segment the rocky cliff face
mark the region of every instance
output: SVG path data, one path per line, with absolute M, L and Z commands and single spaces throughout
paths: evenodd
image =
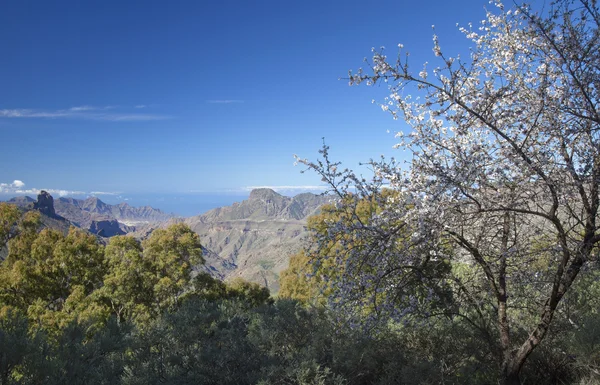
M 281 271 L 287 268 L 290 256 L 300 250 L 306 233 L 305 226 L 307 217 L 317 212 L 320 206 L 331 201 L 330 197 L 316 195 L 308 193 L 290 197 L 283 196 L 270 189 L 258 189 L 251 192 L 248 200 L 228 206 L 211 210 L 202 215 L 186 219 L 185 222 L 198 234 L 205 249 L 204 255 L 209 269 L 214 275 L 226 279 L 237 277 L 262 284 L 275 293 L 279 290 L 278 278 Z

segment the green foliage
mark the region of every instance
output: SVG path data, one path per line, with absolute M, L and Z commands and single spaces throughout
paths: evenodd
M 269 303 L 271 302 L 270 293 L 268 289 L 256 283 L 246 281 L 240 278 L 237 278 L 226 284 L 226 291 L 225 298 L 238 300 L 247 306 L 251 307 L 257 307 L 263 304 Z
M 15 205 L 11 205 L 0 201 L 0 250 L 4 247 L 10 238 L 14 227 L 16 223 L 20 216 L 20 213 L 18 209 Z
M 155 302 L 153 289 L 156 278 L 151 261 L 143 257 L 143 251 L 139 242 L 132 237 L 122 236 L 116 236 L 111 239 L 105 250 L 105 258 L 108 270 L 104 278 L 104 286 L 98 291 L 97 296 L 103 299 L 107 302 L 118 321 L 146 319 L 152 311 Z
M 9 255 L 0 268 L 1 281 L 0 286 L 0 300 L 5 304 L 13 306 L 26 313 L 31 321 L 53 331 L 63 327 L 75 320 L 102 323 L 108 312 L 90 297 L 94 291 L 101 287 L 106 270 L 103 260 L 103 249 L 97 242 L 96 238 L 80 230 L 72 228 L 66 236 L 55 230 L 45 229 L 36 235 L 34 221 L 24 221 L 22 233 L 10 241 Z
M 394 266 L 395 256 L 407 253 L 411 229 L 400 221 L 391 222 L 373 231 L 360 231 L 361 228 L 375 229 L 376 218 L 386 210 L 394 210 L 398 202 L 399 192 L 388 189 L 383 189 L 361 198 L 349 192 L 335 204 L 323 205 L 320 213 L 308 218 L 307 228 L 310 232 L 310 244 L 290 259 L 289 268 L 281 273 L 279 296 L 322 306 L 334 304 L 350 303 L 350 311 L 359 315 L 359 319 L 375 323 L 380 322 L 379 313 L 389 314 L 390 303 L 399 311 L 410 306 L 413 314 L 427 317 L 432 313 L 447 313 L 452 307 L 453 298 L 449 284 L 451 266 L 445 259 L 432 257 L 435 253 L 451 254 L 453 250 L 442 242 L 436 250 L 426 249 L 427 256 L 421 262 L 414 264 L 399 262 Z M 380 241 L 385 232 L 386 237 L 389 268 L 385 273 L 378 271 L 377 250 L 372 245 Z M 339 301 L 340 287 L 355 286 L 357 292 L 356 297 L 348 301 Z M 365 259 L 358 262 L 348 257 L 354 253 L 364 253 Z M 376 278 L 361 285 L 356 284 L 362 275 Z M 347 229 L 358 229 L 354 232 L 337 230 L 341 225 Z
M 366 221 L 374 214 L 382 210 L 381 203 L 394 193 L 389 190 L 383 190 L 381 196 L 364 199 L 356 202 L 353 196 L 349 195 L 337 205 L 329 204 L 322 206 L 319 213 L 308 218 L 306 227 L 310 232 L 312 245 L 296 254 L 291 256 L 288 269 L 281 273 L 279 297 L 290 298 L 306 302 L 314 302 L 324 305 L 327 298 L 333 293 L 329 282 L 336 282 L 343 272 L 345 261 L 334 258 L 344 250 L 342 240 L 352 242 L 352 234 L 343 234 L 344 239 L 339 238 L 333 239 L 326 244 L 315 246 L 319 235 L 328 234 L 330 224 L 340 221 L 347 223 Z M 353 243 L 353 247 L 361 247 L 362 245 Z
M 246 340 L 247 314 L 238 304 L 231 302 L 191 300 L 183 304 L 179 310 L 173 313 L 167 313 L 152 323 L 146 331 L 137 335 L 138 341 L 131 353 L 126 371 L 122 383 L 130 385 L 137 384 L 157 384 L 161 383 L 178 384 L 200 383 L 205 384 L 255 384 L 259 378 L 261 363 L 261 354 Z
M 269 290 L 255 283 L 249 282 L 239 278 L 234 279 L 231 283 L 226 283 L 214 278 L 207 273 L 201 272 L 194 277 L 193 282 L 193 290 L 186 296 L 191 299 L 200 299 L 212 301 L 223 300 L 237 300 L 245 306 L 249 308 L 257 307 L 264 304 L 272 303 Z
M 244 384 L 360 385 L 365 384 L 434 384 L 445 383 L 478 384 L 498 383 L 496 334 L 491 321 L 493 314 L 474 307 L 463 307 L 459 313 L 452 308 L 416 327 L 390 323 L 370 332 L 352 326 L 321 303 L 339 268 L 327 262 L 314 272 L 305 253 L 293 259 L 283 278 L 292 297 L 303 300 L 282 299 L 274 301 L 265 287 L 238 279 L 225 283 L 205 273 L 192 274 L 192 266 L 202 260 L 199 238 L 185 226 L 177 225 L 158 231 L 142 244 L 131 237 L 113 237 L 105 248 L 94 237 L 74 228 L 66 235 L 47 228 L 38 233 L 39 216 L 26 214 L 11 219 L 8 256 L 0 265 L 0 384 Z M 595 380 L 599 370 L 600 322 L 600 286 L 597 272 L 583 272 L 576 289 L 563 301 L 555 323 L 556 332 L 533 354 L 521 377 L 532 385 Z M 460 301 L 466 292 L 485 288 L 481 278 L 469 265 L 456 263 L 451 272 L 469 287 L 455 288 L 455 300 Z M 327 231 L 328 218 L 345 214 L 329 206 L 308 222 L 313 231 Z M 376 207 L 364 201 L 356 207 L 363 216 Z M 322 251 L 325 255 L 340 246 L 334 242 Z
M 0 384 L 4 385 L 14 383 L 14 375 L 18 372 L 18 368 L 23 365 L 28 356 L 31 354 L 31 342 L 28 333 L 28 325 L 27 318 L 17 309 L 5 306 L 0 309 Z
M 198 235 L 187 226 L 183 224 L 175 224 L 166 229 L 155 230 L 147 240 L 143 242 L 143 256 L 151 268 L 151 281 L 154 298 L 154 308 L 159 312 L 169 308 L 173 308 L 178 302 L 179 298 L 189 286 L 191 280 L 192 266 L 196 264 L 203 264 L 202 250 Z

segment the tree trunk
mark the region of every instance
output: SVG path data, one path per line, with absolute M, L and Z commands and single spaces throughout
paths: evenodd
M 519 371 L 515 371 L 510 369 L 510 365 L 506 368 L 509 370 L 502 373 L 503 377 L 501 380 L 501 384 L 504 385 L 521 385 L 521 383 L 519 375 Z
M 520 384 L 519 371 L 514 369 L 515 366 L 511 350 L 511 342 L 508 315 L 506 274 L 507 260 L 507 255 L 509 251 L 508 243 L 511 229 L 510 224 L 510 213 L 507 212 L 504 216 L 501 255 L 498 275 L 497 298 L 497 310 L 499 331 L 500 343 L 502 351 L 502 364 L 501 369 L 502 383 L 505 385 L 513 385 Z

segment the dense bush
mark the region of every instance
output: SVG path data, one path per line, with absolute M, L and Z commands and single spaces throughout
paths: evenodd
M 307 294 L 321 295 L 317 289 L 300 290 L 302 299 L 271 298 L 267 289 L 245 281 L 221 282 L 204 273 L 192 274 L 192 263 L 202 262 L 198 238 L 186 227 L 179 225 L 159 232 L 142 244 L 129 237 L 114 237 L 106 248 L 93 237 L 73 228 L 67 235 L 47 229 L 37 233 L 35 214 L 19 218 L 12 210 L 0 207 L 5 223 L 5 239 L 8 244 L 8 256 L 0 265 L 0 384 L 260 384 L 349 385 L 372 384 L 489 384 L 499 382 L 496 335 L 488 314 L 467 309 L 457 315 L 447 311 L 405 324 L 381 323 L 372 329 L 350 323 L 348 319 Z M 600 287 L 597 273 L 588 270 L 558 312 L 552 333 L 531 357 L 521 376 L 527 384 L 590 383 L 597 381 L 600 364 Z M 307 280 L 293 280 L 309 267 L 293 266 L 286 279 L 296 287 Z M 372 318 L 372 308 L 362 313 Z

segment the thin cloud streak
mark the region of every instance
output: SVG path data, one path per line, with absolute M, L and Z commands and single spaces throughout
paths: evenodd
M 83 105 L 83 106 L 70 107 L 69 111 L 76 112 L 97 111 L 100 110 L 108 110 L 116 108 L 116 106 L 99 106 L 101 107 L 96 106 Z
M 172 117 L 164 115 L 144 114 L 109 114 L 93 118 L 99 120 L 103 120 L 117 122 L 121 121 L 125 122 L 129 121 L 133 122 L 134 121 L 148 121 L 165 120 L 172 119 Z
M 206 102 L 210 104 L 228 104 L 238 103 L 242 103 L 246 102 L 244 100 L 226 99 L 224 100 L 207 100 Z
M 114 196 L 118 196 L 123 193 L 121 192 L 109 192 L 97 191 L 93 191 L 88 194 L 93 195 L 105 195 Z
M 45 119 L 75 119 L 120 122 L 153 121 L 171 119 L 171 116 L 152 114 L 124 112 L 102 112 L 116 108 L 113 106 L 104 106 L 100 107 L 90 106 L 78 106 L 65 109 L 50 111 L 43 111 L 31 109 L 0 109 L 0 118 Z

